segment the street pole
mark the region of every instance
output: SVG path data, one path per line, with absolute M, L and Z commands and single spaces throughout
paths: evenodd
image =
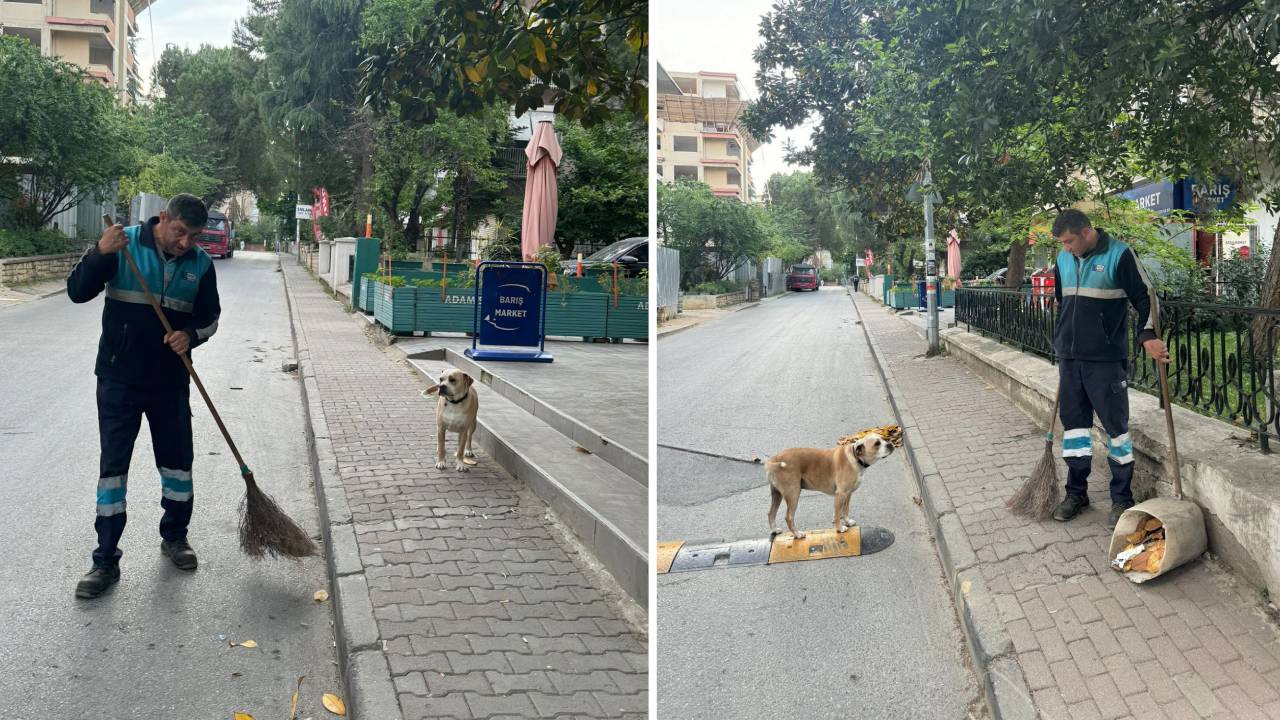
M 931 357 L 939 353 L 938 315 L 938 286 L 933 209 L 934 196 L 930 167 L 926 164 L 924 180 L 925 189 L 924 198 L 925 222 L 926 276 L 927 307 L 928 315 L 927 326 L 928 356 Z

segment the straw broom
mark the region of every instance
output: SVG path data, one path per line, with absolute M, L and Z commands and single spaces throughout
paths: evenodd
M 187 353 L 181 353 L 180 357 L 186 369 L 207 405 L 217 425 L 237 462 L 246 485 L 246 493 L 240 505 L 241 517 L 239 527 L 241 550 L 251 557 L 260 558 L 265 556 L 299 558 L 318 554 L 318 546 L 298 525 L 287 516 L 274 500 L 257 486 L 253 473 L 244 462 L 196 372 Z M 129 249 L 125 247 L 122 252 L 131 270 L 141 285 L 153 309 L 159 318 L 167 334 L 173 332 L 171 325 L 145 280 Z M 104 222 L 109 226 L 115 225 L 110 215 L 103 215 Z
M 1058 414 L 1061 386 L 1059 382 L 1042 456 L 1029 477 L 1021 487 L 1006 503 L 1007 507 L 1015 513 L 1039 520 L 1048 518 L 1059 501 L 1060 483 L 1057 471 L 1057 461 L 1053 454 L 1053 433 Z

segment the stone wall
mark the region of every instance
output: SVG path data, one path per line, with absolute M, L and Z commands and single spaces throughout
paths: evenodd
M 714 295 L 695 295 L 689 294 L 681 296 L 681 306 L 684 310 L 721 308 L 747 301 L 747 294 L 741 291 L 733 293 Z
M 0 286 L 14 286 L 55 277 L 64 277 L 69 274 L 83 254 L 79 252 L 55 255 L 0 259 Z

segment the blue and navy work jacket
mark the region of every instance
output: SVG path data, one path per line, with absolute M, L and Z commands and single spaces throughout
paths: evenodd
M 1059 359 L 1106 362 L 1124 361 L 1127 357 L 1125 330 L 1127 306 L 1131 304 L 1137 312 L 1139 320 L 1136 342 L 1141 343 L 1154 337 L 1149 290 L 1151 284 L 1147 273 L 1131 248 L 1098 229 L 1098 244 L 1085 257 L 1077 258 L 1065 249 L 1058 254 L 1055 269 L 1055 295 L 1059 303 L 1054 346 Z
M 122 252 L 103 256 L 94 243 L 67 278 L 68 297 L 75 303 L 90 301 L 105 289 L 106 295 L 95 372 L 97 376 L 137 386 L 158 387 L 187 387 L 188 376 L 180 358 L 163 341 L 165 331 Z M 155 244 L 153 230 L 159 219 L 153 217 L 144 224 L 125 228 L 129 249 L 153 294 L 159 301 L 171 326 L 190 334 L 192 349 L 204 343 L 216 332 L 220 311 L 215 272 L 210 257 L 198 246 L 193 246 L 182 256 L 166 257 Z

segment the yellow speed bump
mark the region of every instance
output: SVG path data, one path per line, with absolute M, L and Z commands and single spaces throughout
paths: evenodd
M 659 542 L 657 545 L 657 574 L 664 574 L 668 572 L 678 552 L 685 543 L 682 541 L 673 541 L 671 542 Z
M 853 527 L 843 533 L 837 533 L 833 528 L 811 531 L 807 533 L 805 538 L 796 541 L 788 532 L 775 537 L 770 550 L 769 564 L 841 557 L 856 556 L 861 554 L 861 528 Z

